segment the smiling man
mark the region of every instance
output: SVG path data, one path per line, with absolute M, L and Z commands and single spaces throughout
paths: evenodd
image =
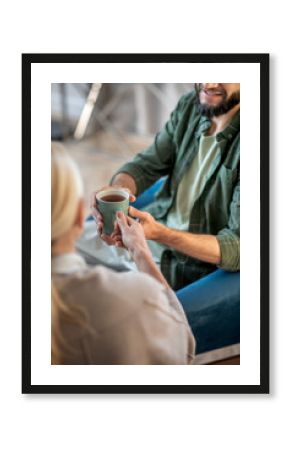
M 197 340 L 197 353 L 238 343 L 240 326 L 240 292 L 239 288 L 240 252 L 240 85 L 236 83 L 196 83 L 192 92 L 182 97 L 164 127 L 157 135 L 152 145 L 120 168 L 111 181 L 110 185 L 126 188 L 131 194 L 131 202 L 138 198 L 134 206 L 129 207 L 129 214 L 140 221 L 154 257 L 167 281 L 177 293 Z M 84 255 L 106 264 L 119 258 L 118 247 L 123 247 L 122 238 L 118 229 L 110 236 L 102 236 L 103 218 L 96 208 L 95 191 L 92 196 L 92 210 L 97 226 L 91 222 L 77 247 Z M 147 189 L 160 179 L 165 179 L 151 204 L 140 210 L 140 199 L 148 194 Z M 130 269 L 130 261 L 125 260 L 124 270 Z
M 131 206 L 130 215 L 139 219 L 144 228 L 146 238 L 151 241 L 150 246 L 156 261 L 160 263 L 161 269 L 168 281 L 174 289 L 179 289 L 220 268 L 230 271 L 239 271 L 240 249 L 240 85 L 236 83 L 198 83 L 192 92 L 182 97 L 165 126 L 158 134 L 150 147 L 120 168 L 111 181 L 111 185 L 126 187 L 132 193 L 132 199 L 142 193 L 161 177 L 166 176 L 164 184 L 152 203 L 143 212 Z M 93 211 L 100 233 L 102 230 L 102 218 L 93 203 Z M 116 233 L 111 237 L 104 237 L 108 243 L 115 241 L 117 245 L 121 245 L 120 236 Z
M 239 109 L 240 99 L 240 84 L 228 83 L 221 84 L 219 83 L 205 83 L 203 84 L 196 84 L 196 90 L 198 94 L 197 98 L 197 102 L 199 106 L 199 110 L 201 114 L 205 115 L 215 121 L 213 118 L 223 116 L 234 108 L 235 108 L 234 112 Z M 221 122 L 222 123 L 226 122 L 223 119 Z

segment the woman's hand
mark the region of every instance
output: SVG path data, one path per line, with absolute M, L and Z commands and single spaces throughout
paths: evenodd
M 122 247 L 127 249 L 134 260 L 137 253 L 147 253 L 151 255 L 147 242 L 145 237 L 143 228 L 141 224 L 130 217 L 126 216 L 123 212 L 117 212 L 116 216 L 117 218 L 117 228 L 113 234 L 114 238 L 115 245 L 118 247 Z
M 115 239 L 117 247 L 123 247 L 127 248 L 139 271 L 146 273 L 153 277 L 161 283 L 167 288 L 170 288 L 166 280 L 157 266 L 154 261 L 146 240 L 144 233 L 144 229 L 141 224 L 130 217 L 125 216 L 123 212 L 117 212 L 117 225 L 120 233 L 115 235 Z
M 111 236 L 105 235 L 103 233 L 103 218 L 98 208 L 96 200 L 96 196 L 99 192 L 114 188 L 120 188 L 129 192 L 129 201 L 132 202 L 136 200 L 136 197 L 132 194 L 130 190 L 126 188 L 119 186 L 115 186 L 117 185 L 112 186 L 106 185 L 91 194 L 91 199 L 90 203 L 91 211 L 97 226 L 97 230 L 100 237 L 109 245 L 114 245 L 115 243 L 114 239 L 113 239 L 111 234 Z

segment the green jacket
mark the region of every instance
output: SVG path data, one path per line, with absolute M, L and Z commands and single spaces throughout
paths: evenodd
M 200 136 L 211 124 L 210 120 L 198 113 L 194 100 L 196 93 L 192 92 L 182 97 L 163 129 L 158 133 L 153 144 L 119 169 L 117 173 L 124 172 L 130 174 L 136 182 L 138 196 L 162 176 L 168 176 L 161 190 L 156 194 L 156 201 L 146 208 L 155 218 L 166 222 L 166 216 L 174 201 L 180 180 L 198 152 Z M 220 145 L 220 151 L 211 168 L 203 192 L 193 206 L 190 216 L 189 232 L 197 234 L 208 234 L 216 236 L 220 245 L 221 253 L 221 262 L 219 267 L 231 271 L 238 271 L 240 267 L 240 111 L 234 117 L 231 123 L 220 133 L 216 137 Z M 161 270 L 174 289 L 178 289 L 200 278 L 216 269 L 215 265 L 202 262 L 173 250 L 165 250 L 162 255 L 161 262 Z

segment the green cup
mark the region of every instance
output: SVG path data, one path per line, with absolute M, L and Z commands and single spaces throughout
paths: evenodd
M 103 233 L 107 235 L 111 235 L 114 229 L 114 224 L 116 220 L 116 212 L 121 211 L 126 215 L 128 215 L 129 201 L 129 193 L 126 191 L 121 189 L 111 188 L 112 189 L 107 189 L 96 194 L 96 200 L 98 209 L 103 217 Z

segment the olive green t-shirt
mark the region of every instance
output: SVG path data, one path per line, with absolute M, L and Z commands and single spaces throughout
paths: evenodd
M 162 221 L 168 227 L 188 232 L 190 216 L 194 203 L 202 193 L 207 180 L 207 176 L 213 163 L 219 152 L 219 146 L 215 136 L 207 136 L 202 133 L 198 152 L 196 156 L 181 180 L 178 188 L 175 201 L 167 216 L 166 220 Z M 160 263 L 162 252 L 168 247 L 153 241 L 149 241 L 149 245 L 154 259 L 157 263 Z
M 203 134 L 201 136 L 198 153 L 192 162 L 187 171 L 182 178 L 178 187 L 176 199 L 167 216 L 166 224 L 168 227 L 188 232 L 190 215 L 195 202 L 202 193 L 206 182 L 208 173 L 210 173 L 210 169 L 219 151 L 219 146 L 215 136 L 207 136 Z

